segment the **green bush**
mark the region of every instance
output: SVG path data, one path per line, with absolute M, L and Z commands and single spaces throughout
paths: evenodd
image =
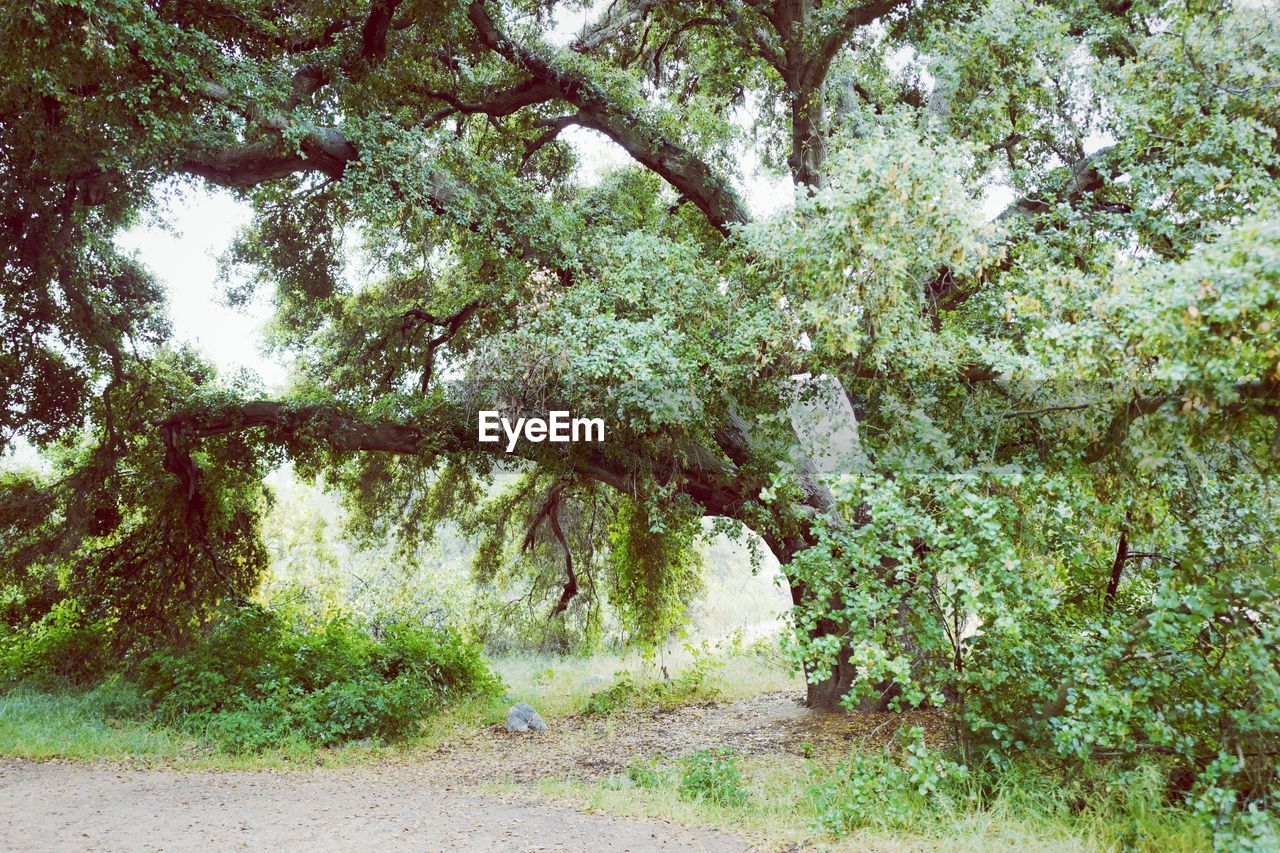
M 964 767 L 927 748 L 920 728 L 914 727 L 904 732 L 900 753 L 895 755 L 887 751 L 858 753 L 839 765 L 834 775 L 811 788 L 818 828 L 838 836 L 862 827 L 902 827 L 948 802 L 950 784 L 968 774 Z
M 194 645 L 150 654 L 134 668 L 134 677 L 156 713 L 173 724 L 238 751 L 254 751 L 300 740 L 325 747 L 367 738 L 389 740 L 411 733 L 418 722 L 454 696 L 490 690 L 498 684 L 477 647 L 452 630 L 403 625 L 388 627 L 376 638 L 348 619 L 332 618 L 318 623 L 288 626 L 282 617 L 253 607 L 231 611 Z
M 681 770 L 678 791 L 681 798 L 687 800 L 705 801 L 724 806 L 743 806 L 750 797 L 744 787 L 736 753 L 730 748 L 704 749 L 681 760 Z
M 0 680 L 10 683 L 22 681 L 43 684 L 65 683 L 84 684 L 98 679 L 107 667 L 110 635 L 107 624 L 87 619 L 78 604 L 71 600 L 63 600 L 54 605 L 44 616 L 24 630 L 0 635 Z

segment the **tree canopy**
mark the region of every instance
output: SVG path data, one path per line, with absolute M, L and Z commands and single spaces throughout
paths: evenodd
M 1220 781 L 1273 775 L 1279 712 L 1275 477 L 1280 456 L 1280 17 L 1268 4 L 1206 0 L 611 0 L 305 0 L 37 0 L 0 22 L 0 221 L 3 238 L 0 449 L 22 436 L 58 460 L 54 476 L 4 474 L 0 527 L 13 618 L 34 618 L 65 596 L 144 635 L 190 631 L 213 602 L 251 592 L 267 561 L 258 536 L 265 473 L 285 459 L 344 492 L 363 530 L 423 538 L 447 517 L 481 537 L 477 572 L 524 561 L 552 618 L 587 620 L 596 597 L 619 600 L 641 635 L 664 630 L 694 584 L 689 549 L 702 516 L 756 532 L 783 564 L 794 599 L 792 653 L 809 675 L 811 705 L 949 705 L 983 742 L 1012 750 L 1038 740 L 1072 755 L 1114 749 L 1162 749 Z M 169 340 L 163 289 L 113 239 L 176 186 L 228 187 L 252 204 L 254 217 L 223 257 L 230 299 L 270 294 L 272 348 L 297 359 L 288 394 L 271 399 L 252 376 L 226 377 Z M 488 482 L 513 460 L 475 432 L 481 408 L 528 415 L 559 408 L 607 421 L 604 444 L 519 444 L 520 479 L 495 495 Z M 588 183 L 564 134 L 572 126 L 596 133 L 629 155 L 629 164 Z M 755 164 L 791 178 L 795 199 L 774 215 L 755 216 L 743 182 Z M 805 433 L 840 427 L 848 453 L 824 462 Z M 584 23 L 566 39 L 555 22 L 576 14 Z M 1003 190 L 1012 200 L 996 217 L 985 212 Z

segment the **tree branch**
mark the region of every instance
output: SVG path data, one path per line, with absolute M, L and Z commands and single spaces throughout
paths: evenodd
M 1105 614 L 1113 609 L 1124 567 L 1129 555 L 1129 545 L 1128 540 L 1129 526 L 1132 522 L 1132 511 L 1126 513 L 1125 522 L 1121 529 L 1114 559 L 1108 583 L 1104 595 L 1103 610 Z
M 710 166 L 687 150 L 665 138 L 660 130 L 641 116 L 617 104 L 601 89 L 579 72 L 563 69 L 506 36 L 492 19 L 483 0 L 472 0 L 467 14 L 484 45 L 513 63 L 523 67 L 537 79 L 554 87 L 561 98 L 578 107 L 582 125 L 600 131 L 617 143 L 637 161 L 659 175 L 702 210 L 713 227 L 727 235 L 732 225 L 750 222 L 750 214 L 727 180 L 713 172 Z
M 478 102 L 467 102 L 452 93 L 428 89 L 420 89 L 422 95 L 445 102 L 450 108 L 437 113 L 428 119 L 427 123 L 431 124 L 453 113 L 484 114 L 494 117 L 503 117 L 528 106 L 556 99 L 559 95 L 558 90 L 547 82 L 535 79 L 528 79 L 512 87 L 498 92 Z
M 909 6 L 912 0 L 876 0 L 870 3 L 849 9 L 822 42 L 816 56 L 809 62 L 804 74 L 803 87 L 814 88 L 821 85 L 838 51 L 844 46 L 855 31 L 877 21 L 886 15 L 901 7 Z
M 360 58 L 368 62 L 370 66 L 377 66 L 385 56 L 387 36 L 395 12 L 402 0 L 375 0 L 362 29 Z
M 1084 461 L 1090 464 L 1100 461 L 1122 445 L 1133 422 L 1158 410 L 1167 403 L 1183 398 L 1177 392 L 1143 397 L 1136 397 L 1115 415 L 1103 436 L 1085 449 Z M 1272 381 L 1236 383 L 1234 390 L 1243 400 L 1280 400 L 1280 382 Z M 1237 407 L 1241 404 L 1232 404 L 1228 408 Z
M 748 8 L 759 14 L 761 4 L 745 3 L 740 0 L 723 0 L 722 8 L 730 23 L 746 31 L 745 35 L 748 40 L 744 45 L 753 49 L 780 74 L 784 74 L 786 62 L 782 46 L 775 35 L 770 33 L 765 27 L 746 21 L 744 15 Z
M 620 4 L 615 0 L 598 20 L 586 25 L 569 47 L 577 53 L 589 53 L 619 36 L 627 27 L 644 19 L 651 10 L 663 4 L 667 0 L 625 0 Z
M 218 185 L 236 189 L 248 189 L 265 182 L 300 172 L 319 171 L 333 179 L 341 178 L 348 163 L 358 158 L 358 152 L 340 131 L 332 128 L 311 128 L 303 139 L 300 153 L 283 153 L 275 140 L 264 140 L 244 145 L 195 149 L 186 153 L 178 160 L 177 167 L 181 171 L 198 176 Z
M 562 548 L 565 556 L 566 580 L 560 597 L 549 617 L 553 618 L 563 613 L 580 588 L 574 568 L 572 554 L 559 520 L 560 499 L 565 489 L 572 484 L 572 480 L 566 478 L 559 481 L 549 490 L 541 506 L 530 522 L 520 550 L 527 551 L 533 546 L 538 528 L 544 519 L 549 520 L 550 527 L 554 536 Z
M 1066 184 L 1048 199 L 1027 196 L 1016 200 L 997 216 L 995 222 L 1006 222 L 1016 217 L 1032 219 L 1050 211 L 1055 203 L 1075 204 L 1087 195 L 1100 189 L 1116 174 L 1118 166 L 1112 157 L 1114 146 L 1109 146 L 1081 159 L 1071 165 Z
M 552 618 L 563 613 L 577 593 L 579 588 L 577 577 L 573 565 L 572 553 L 559 520 L 559 502 L 558 497 L 549 515 L 549 522 L 554 535 L 562 547 L 565 556 L 566 581 L 561 595 L 551 614 Z
M 433 359 L 435 350 L 450 340 L 482 304 L 479 300 L 474 300 L 452 315 L 439 319 L 421 309 L 412 309 L 404 313 L 405 320 L 413 319 L 421 323 L 425 322 L 435 326 L 444 327 L 444 331 L 427 342 L 423 371 L 420 381 L 420 390 L 425 394 L 428 390 L 433 371 Z
M 1017 199 L 998 215 L 993 222 L 1006 224 L 1020 218 L 1032 221 L 1034 230 L 1039 232 L 1049 225 L 1046 215 L 1058 204 L 1074 205 L 1103 187 L 1119 170 L 1119 165 L 1113 157 L 1113 146 L 1102 149 L 1072 165 L 1062 188 L 1043 197 L 1028 196 Z M 1013 259 L 1007 255 L 1001 262 L 971 281 L 961 282 L 949 267 L 943 267 L 925 286 L 926 301 L 933 311 L 953 310 L 966 300 L 980 292 L 992 275 L 1008 271 L 1013 265 Z
M 1157 410 L 1175 397 L 1172 393 L 1147 397 L 1136 397 L 1115 415 L 1103 436 L 1085 449 L 1083 458 L 1086 463 L 1093 464 L 1103 459 L 1122 444 L 1127 436 L 1131 424 L 1138 419 Z
M 237 189 L 248 189 L 262 183 L 299 172 L 320 171 L 332 179 L 341 178 L 347 164 L 359 157 L 356 149 L 340 130 L 306 124 L 297 125 L 291 115 L 295 109 L 328 82 L 327 73 L 319 65 L 307 64 L 296 70 L 291 79 L 290 95 L 271 112 L 252 102 L 241 112 L 253 129 L 272 136 L 243 144 L 195 148 L 181 155 L 177 164 L 179 170 L 196 175 L 219 185 Z M 219 83 L 207 80 L 198 88 L 202 98 L 226 106 L 234 100 L 231 91 Z M 289 127 L 300 127 L 303 131 L 299 152 L 284 152 L 276 138 Z
M 541 149 L 556 139 L 566 127 L 582 123 L 579 114 L 573 114 L 540 121 L 536 125 L 545 128 L 544 132 L 534 139 L 526 142 L 524 152 L 521 159 L 521 168 L 522 172 L 530 159 Z
M 480 443 L 472 411 L 462 406 L 444 404 L 429 413 L 430 422 L 412 424 L 389 421 L 370 422 L 333 404 L 290 403 L 260 400 L 180 412 L 158 423 L 166 444 L 165 467 L 180 480 L 191 504 L 202 504 L 199 489 L 200 472 L 190 455 L 191 442 L 255 428 L 267 428 L 267 441 L 281 444 L 298 437 L 319 441 L 338 453 L 383 452 L 404 455 L 471 453 L 508 455 L 502 443 Z M 568 455 L 557 445 L 519 443 L 511 455 L 534 462 L 568 463 L 575 474 L 598 481 L 634 497 L 646 481 L 670 486 L 694 499 L 708 514 L 747 520 L 745 511 L 759 486 L 742 480 L 740 469 L 693 441 L 677 437 L 670 449 L 647 458 L 622 442 L 607 449 L 585 445 Z

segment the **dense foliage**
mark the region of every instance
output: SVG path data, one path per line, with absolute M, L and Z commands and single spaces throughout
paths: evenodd
M 150 638 L 204 643 L 214 611 L 252 595 L 267 561 L 258 537 L 264 474 L 284 460 L 346 493 L 356 531 L 421 545 L 447 517 L 480 538 L 477 578 L 527 581 L 531 602 L 570 634 L 599 632 L 599 601 L 612 600 L 638 640 L 652 643 L 676 625 L 699 573 L 690 552 L 699 515 L 755 532 L 782 564 L 795 602 L 790 653 L 808 676 L 812 706 L 945 706 L 962 726 L 969 761 L 1033 750 L 1074 762 L 1107 756 L 1120 770 L 1157 756 L 1171 786 L 1224 826 L 1272 805 L 1280 728 L 1275 489 L 1280 369 L 1280 18 L 1271 4 L 1225 0 L 624 0 L 602 5 L 534 0 L 394 0 L 275 3 L 40 0 L 0 22 L 1 443 L 24 437 L 55 460 L 51 476 L 6 475 L 0 486 L 0 562 L 8 625 L 53 631 L 73 614 L 105 627 L 114 657 Z M 252 377 L 222 378 L 168 341 L 161 289 L 112 239 L 166 192 L 194 180 L 239 192 L 256 214 L 224 258 L 232 298 L 267 292 L 276 306 L 271 343 L 298 365 L 286 395 L 269 400 Z M 476 440 L 476 412 L 491 407 L 515 416 L 563 409 L 607 420 L 604 445 L 519 444 L 513 457 Z M 773 216 L 757 217 L 741 192 L 744 162 L 789 174 L 795 197 Z M 632 164 L 588 183 L 564 134 L 571 126 L 605 136 Z M 566 40 L 554 21 L 577 12 L 585 23 Z
M 337 617 L 315 625 L 289 626 L 277 615 L 250 608 L 232 612 L 192 648 L 152 653 L 137 664 L 136 681 L 161 718 L 239 751 L 282 745 L 293 739 L 326 746 L 367 739 L 391 740 L 416 732 L 424 719 L 449 701 L 497 686 L 478 648 L 453 631 L 409 625 L 388 625 L 377 639 L 349 621 Z
M 108 672 L 138 692 L 152 718 L 231 752 L 251 752 L 297 744 L 333 746 L 355 741 L 385 742 L 417 733 L 424 720 L 453 700 L 491 694 L 499 684 L 483 658 L 480 647 L 452 629 L 402 623 L 382 626 L 375 637 L 364 625 L 340 615 L 315 620 L 249 605 L 221 611 L 195 643 L 137 653 L 123 664 L 109 658 L 110 625 L 87 620 L 71 602 L 63 602 L 26 631 L 0 638 L 0 680 L 7 684 L 42 682 L 51 687 L 98 684 Z

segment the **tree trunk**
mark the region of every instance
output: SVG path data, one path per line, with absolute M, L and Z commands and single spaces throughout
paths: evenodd
M 828 677 L 816 682 L 808 679 L 810 672 L 806 664 L 806 706 L 815 711 L 830 712 L 839 712 L 845 710 L 840 700 L 852 690 L 857 671 L 850 661 L 851 651 L 846 644 L 839 653 Z M 830 634 L 835 626 L 823 620 L 811 634 L 811 639 Z
M 828 712 L 842 712 L 846 710 L 841 701 L 853 688 L 857 678 L 857 667 L 851 662 L 852 650 L 846 640 L 826 677 L 815 681 L 811 679 L 812 668 L 805 664 L 806 686 L 806 706 L 815 711 Z M 803 582 L 787 571 L 788 564 L 810 543 L 793 539 L 781 540 L 767 538 L 766 542 L 779 560 L 781 570 L 788 579 L 793 608 L 803 607 L 808 593 Z M 875 685 L 871 694 L 850 710 L 876 713 L 889 711 L 892 700 L 901 694 L 900 686 L 887 679 Z M 840 627 L 831 620 L 820 620 L 808 636 L 813 639 L 840 633 Z M 904 644 L 918 660 L 920 649 L 908 642 Z
M 826 678 L 814 681 L 809 678 L 812 671 L 809 665 L 804 665 L 807 684 L 805 705 L 815 711 L 838 712 L 845 710 L 840 700 L 852 690 L 856 675 L 856 668 L 851 661 L 851 650 L 846 644 L 841 650 L 831 671 Z M 788 566 L 796 555 L 809 546 L 808 542 L 796 539 L 779 539 L 766 536 L 766 543 L 778 559 L 781 571 L 787 577 L 792 599 L 792 606 L 797 608 L 804 605 L 807 593 L 803 582 L 786 570 Z M 859 711 L 887 710 L 887 700 L 893 697 L 891 686 L 886 684 L 878 691 L 881 695 L 859 705 Z M 810 635 L 811 639 L 836 633 L 839 627 L 828 620 L 820 620 Z
M 846 648 L 841 651 L 829 677 L 816 683 L 808 682 L 806 692 L 806 706 L 815 711 L 838 712 L 845 710 L 840 701 L 852 688 L 855 677 L 855 669 L 849 661 L 850 650 Z
M 826 122 L 822 86 L 813 88 L 803 87 L 793 92 L 792 113 L 792 142 L 789 166 L 796 184 L 816 189 L 821 186 L 821 168 L 826 156 Z
M 825 678 L 816 682 L 808 680 L 806 692 L 806 706 L 815 711 L 830 712 L 842 712 L 847 709 L 840 702 L 852 689 L 857 678 L 856 666 L 851 662 L 851 650 L 846 644 L 839 653 L 829 675 Z M 890 702 L 902 692 L 892 681 L 883 681 L 875 685 L 873 694 L 860 701 L 852 710 L 877 713 L 890 711 Z M 829 635 L 835 631 L 836 625 L 821 620 L 810 636 L 814 638 Z

